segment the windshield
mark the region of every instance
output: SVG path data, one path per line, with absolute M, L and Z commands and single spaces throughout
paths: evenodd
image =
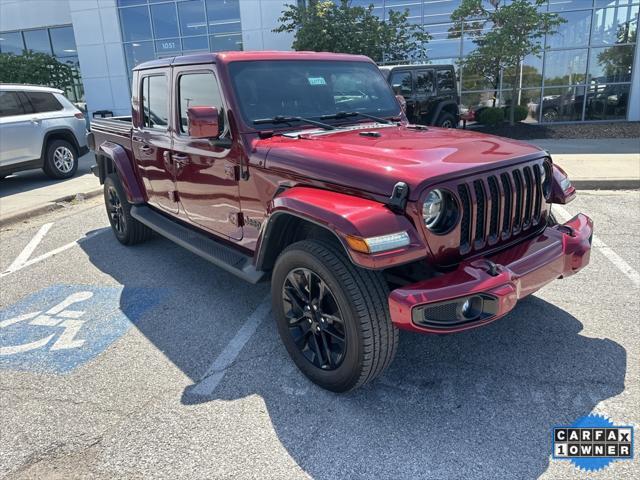
M 318 120 L 322 117 L 342 112 L 357 112 L 386 118 L 400 115 L 400 108 L 390 88 L 375 65 L 367 62 L 349 61 L 301 61 L 254 61 L 230 63 L 229 69 L 233 85 L 243 118 L 248 125 L 260 129 L 270 129 L 281 126 L 262 122 L 256 125 L 254 121 L 267 119 L 283 116 L 287 117 L 294 116 Z M 363 117 L 353 115 L 324 121 L 330 124 L 361 121 Z

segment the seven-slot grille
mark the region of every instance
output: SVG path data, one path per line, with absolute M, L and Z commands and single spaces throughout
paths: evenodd
M 491 174 L 483 178 L 459 184 L 457 188 L 461 206 L 460 245 L 460 253 L 465 254 L 472 250 L 478 250 L 489 244 L 493 244 L 501 240 L 505 240 L 538 224 L 542 215 L 543 196 L 540 169 L 543 163 L 535 163 L 522 166 L 508 171 Z

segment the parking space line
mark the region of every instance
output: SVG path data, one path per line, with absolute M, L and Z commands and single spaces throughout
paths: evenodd
M 592 245 L 596 248 L 615 266 L 624 274 L 627 276 L 636 287 L 640 287 L 640 273 L 631 266 L 612 249 L 595 235 L 594 234 L 592 241 Z M 555 212 L 565 221 L 567 221 L 573 217 L 566 209 L 557 205 L 553 205 L 553 211 Z
M 108 230 L 106 227 L 105 229 L 91 233 L 85 236 L 71 242 L 25 262 L 12 269 L 10 268 L 0 274 L 0 278 L 1 278 L 21 270 L 27 267 L 40 262 L 71 248 L 103 232 Z
M 10 272 L 14 271 L 18 269 L 27 262 L 37 247 L 48 232 L 51 227 L 52 227 L 53 223 L 47 223 L 43 225 L 38 231 L 12 263 L 5 271 Z
M 225 375 L 227 368 L 232 365 L 244 346 L 254 333 L 263 320 L 267 317 L 270 312 L 271 304 L 270 295 L 267 295 L 249 317 L 224 349 L 213 362 L 204 374 L 190 392 L 198 396 L 206 396 L 211 395 Z

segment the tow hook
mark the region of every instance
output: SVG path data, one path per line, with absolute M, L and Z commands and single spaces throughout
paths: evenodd
M 572 237 L 575 237 L 575 230 L 571 227 L 567 225 L 558 225 L 558 230 L 563 233 Z
M 483 268 L 490 276 L 494 277 L 498 276 L 501 272 L 502 268 L 497 264 L 487 259 L 482 259 L 475 262 L 474 261 L 471 265 L 476 268 Z

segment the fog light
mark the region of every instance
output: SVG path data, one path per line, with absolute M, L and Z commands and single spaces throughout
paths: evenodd
M 483 312 L 483 301 L 482 296 L 475 296 L 469 297 L 461 303 L 459 303 L 458 316 L 461 320 L 473 320 L 481 316 Z

